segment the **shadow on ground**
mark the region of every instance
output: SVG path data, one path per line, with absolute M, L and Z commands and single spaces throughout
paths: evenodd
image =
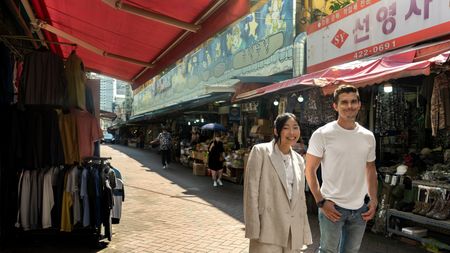
M 131 157 L 142 164 L 142 169 L 150 173 L 156 173 L 172 182 L 185 190 L 182 194 L 198 197 L 243 223 L 242 200 L 243 202 L 243 186 L 232 182 L 224 181 L 224 186 L 220 187 L 213 187 L 211 178 L 206 176 L 194 176 L 192 173 L 192 169 L 184 166 L 178 163 L 172 162 L 169 168 L 164 170 L 162 169 L 161 158 L 157 151 L 158 150 L 145 150 L 127 147 L 120 145 L 109 145 L 109 147 L 125 154 Z M 190 199 L 185 196 L 171 196 L 188 200 Z M 163 192 L 159 192 L 151 191 L 154 193 L 167 195 L 169 195 Z M 150 191 L 149 189 L 140 189 Z M 126 187 L 134 187 L 128 185 Z
M 54 231 L 39 230 L 35 231 L 20 232 L 18 233 L 6 243 L 0 247 L 0 253 L 58 253 L 62 252 L 67 253 L 80 253 L 78 252 L 93 253 L 98 252 L 104 249 L 108 246 L 108 241 L 105 239 L 99 237 L 90 232 L 82 231 L 67 233 L 61 233 Z

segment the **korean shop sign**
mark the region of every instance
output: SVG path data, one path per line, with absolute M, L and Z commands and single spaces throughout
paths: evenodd
M 382 53 L 407 45 L 445 35 L 450 33 L 450 0 L 360 0 L 310 25 L 307 29 L 307 69 L 308 73 L 327 68 L 331 66 Z

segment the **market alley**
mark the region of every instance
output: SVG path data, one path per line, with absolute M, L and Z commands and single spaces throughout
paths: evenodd
M 83 242 L 74 242 L 62 243 L 49 240 L 45 244 L 40 241 L 24 243 L 7 252 L 102 252 L 106 253 L 125 252 L 129 253 L 148 252 L 248 252 L 248 240 L 244 238 L 244 229 L 242 207 L 242 194 L 243 186 L 225 181 L 224 186 L 213 188 L 210 177 L 194 176 L 191 169 L 173 162 L 168 169 L 163 170 L 157 152 L 128 147 L 120 145 L 101 145 L 101 156 L 112 157 L 111 164 L 120 170 L 125 184 L 125 200 L 122 207 L 122 216 L 119 224 L 113 225 L 113 234 L 112 241 L 98 249 L 94 249 Z M 425 251 L 416 246 L 412 246 L 367 232 L 360 252 L 369 253 L 376 253 L 405 252 L 412 253 Z M 310 220 L 314 243 L 306 252 L 311 253 L 316 251 L 319 236 L 316 216 L 310 214 Z

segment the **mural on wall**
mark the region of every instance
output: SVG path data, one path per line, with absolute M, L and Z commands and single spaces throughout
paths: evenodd
M 206 42 L 198 49 L 188 54 L 182 59 L 169 71 L 150 80 L 145 84 L 143 89 L 135 94 L 133 105 L 133 115 L 138 115 L 146 112 L 153 111 L 201 96 L 206 94 L 205 86 L 230 86 L 236 84 L 235 76 L 265 76 L 275 74 L 292 68 L 292 43 L 294 36 L 294 12 L 293 1 L 271 0 L 255 12 L 248 15 L 235 24 Z

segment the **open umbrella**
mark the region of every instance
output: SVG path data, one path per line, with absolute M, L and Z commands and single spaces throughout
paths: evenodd
M 205 130 L 218 131 L 226 132 L 227 131 L 225 127 L 223 125 L 216 123 L 210 123 L 203 125 L 201 128 L 201 130 Z

